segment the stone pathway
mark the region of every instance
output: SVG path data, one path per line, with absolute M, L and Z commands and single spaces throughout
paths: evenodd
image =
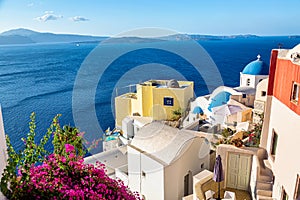
M 221 189 L 220 193 L 220 197 L 223 198 L 224 196 L 224 192 L 227 191 L 235 192 L 236 198 L 236 200 L 252 200 L 250 193 L 246 191 L 233 189 L 231 188 L 227 188 L 225 189 Z M 217 198 L 218 192 L 217 194 L 217 190 L 214 196 L 214 198 Z

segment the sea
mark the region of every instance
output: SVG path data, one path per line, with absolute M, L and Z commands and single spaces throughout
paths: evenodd
M 263 61 L 269 64 L 271 50 L 275 48 L 292 48 L 300 43 L 300 37 L 276 37 L 238 38 L 227 39 L 194 41 L 205 50 L 215 64 L 223 82 L 213 81 L 216 77 L 207 70 L 208 73 L 195 74 L 195 70 L 191 70 L 191 64 L 183 56 L 152 48 L 142 48 L 140 43 L 119 44 L 115 43 L 104 44 L 100 43 L 69 43 L 17 45 L 0 46 L 0 96 L 5 132 L 10 138 L 15 149 L 20 150 L 23 145 L 21 138 L 26 136 L 29 130 L 30 113 L 36 112 L 36 126 L 37 142 L 47 130 L 55 114 L 62 114 L 59 124 L 76 126 L 78 122 L 73 117 L 80 118 L 80 112 L 83 111 L 88 114 L 82 114 L 83 120 L 86 124 L 80 130 L 86 133 L 88 140 L 102 138 L 102 132 L 109 127 L 114 129 L 114 97 L 122 93 L 135 90 L 130 86 L 148 79 L 186 79 L 194 82 L 195 97 L 207 94 L 212 90 L 208 88 L 216 88 L 222 84 L 232 87 L 238 86 L 240 73 L 249 62 L 257 59 L 259 53 Z M 106 58 L 99 55 L 92 63 L 90 56 L 100 45 L 106 45 L 103 50 L 116 52 L 120 49 L 140 49 L 114 57 L 112 61 L 107 63 L 108 67 L 100 66 Z M 78 85 L 78 77 L 84 77 L 83 83 L 88 83 L 79 88 L 83 91 L 74 99 L 74 90 Z M 98 122 L 100 129 L 92 133 L 83 128 L 97 124 Z M 84 74 L 83 68 L 91 64 L 89 70 L 93 75 Z M 168 42 L 181 44 L 187 41 L 165 41 L 161 44 Z M 94 115 L 95 121 L 85 117 Z M 209 87 L 207 85 L 207 78 L 212 80 Z M 75 100 L 81 102 L 74 107 Z M 51 151 L 51 144 L 47 144 L 47 148 Z M 160 41 L 156 41 L 156 46 L 160 45 Z M 189 49 L 184 50 L 189 54 Z M 102 147 L 100 142 L 99 151 Z

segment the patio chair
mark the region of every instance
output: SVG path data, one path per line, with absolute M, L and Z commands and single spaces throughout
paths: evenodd
M 215 200 L 213 197 L 213 196 L 215 193 L 215 192 L 211 190 L 207 190 L 205 193 L 205 196 L 206 200 Z
M 234 192 L 226 191 L 225 190 L 224 197 L 222 200 L 236 200 L 235 193 Z

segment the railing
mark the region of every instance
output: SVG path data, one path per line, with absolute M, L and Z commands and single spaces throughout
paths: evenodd
M 131 84 L 126 86 L 120 87 L 115 88 L 115 95 L 116 97 L 127 93 L 136 93 L 136 84 Z

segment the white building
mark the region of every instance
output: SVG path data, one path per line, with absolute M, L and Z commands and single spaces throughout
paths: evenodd
M 107 131 L 102 143 L 103 143 L 103 151 L 108 151 L 112 149 L 117 148 L 124 145 L 130 144 L 131 141 L 136 133 L 144 126 L 152 122 L 153 119 L 151 117 L 133 116 L 126 116 L 122 121 L 122 132 L 121 130 L 115 129 L 115 131 Z
M 148 124 L 152 122 L 153 119 L 150 117 L 132 116 L 126 116 L 122 121 L 122 125 L 123 137 L 128 140 L 128 139 L 132 139 L 137 132 L 143 127 Z
M 131 190 L 140 192 L 146 200 L 175 200 L 192 193 L 192 176 L 209 167 L 209 158 L 210 144 L 206 139 L 196 136 L 192 131 L 175 129 L 159 122 L 153 122 L 143 127 L 133 139 L 130 145 L 128 145 L 128 184 Z
M 257 123 L 261 120 L 259 116 L 259 114 L 265 113 L 266 104 L 267 98 L 268 80 L 268 78 L 267 78 L 258 83 L 256 90 L 255 101 L 254 100 L 253 118 L 253 123 Z
M 258 59 L 247 64 L 244 68 L 240 74 L 240 86 L 234 88 L 223 86 L 216 88 L 212 93 L 212 94 L 196 98 L 190 105 L 191 108 L 187 118 L 184 120 L 183 125 L 184 127 L 189 126 L 194 123 L 196 124 L 199 120 L 198 113 L 195 112 L 195 108 L 199 107 L 203 112 L 207 122 L 208 122 L 213 126 L 217 126 L 218 124 L 224 127 L 232 125 L 237 125 L 240 123 L 251 122 L 252 118 L 252 111 L 248 111 L 254 107 L 255 97 L 257 85 L 264 79 L 268 78 L 268 66 L 261 60 L 258 54 Z M 221 116 L 219 111 L 217 116 L 215 110 L 222 110 L 224 106 L 230 107 L 229 100 L 234 100 L 248 107 L 246 110 L 245 107 L 241 108 L 241 106 L 234 105 L 234 113 L 225 113 Z M 231 117 L 229 116 L 230 120 L 228 120 L 228 115 L 233 115 L 238 115 L 240 120 L 232 121 L 231 119 L 237 117 Z M 223 109 L 226 111 L 229 109 Z
M 120 147 L 85 158 L 85 163 L 96 163 L 97 160 L 106 165 L 108 175 L 113 178 L 119 178 L 133 191 L 138 191 L 146 200 L 173 200 L 180 199 L 184 196 L 191 194 L 193 190 L 193 183 L 192 179 L 194 175 L 205 169 L 209 169 L 210 165 L 210 144 L 206 138 L 193 131 L 177 129 L 156 121 L 142 127 L 135 135 L 130 144 Z
M 125 172 L 123 173 L 127 173 L 127 165 L 128 161 L 127 146 L 121 146 L 123 147 L 114 148 L 110 150 L 93 155 L 85 158 L 83 162 L 91 164 L 96 164 L 97 161 L 102 163 L 105 165 L 107 172 L 106 170 L 107 175 L 113 178 L 119 177 L 123 180 L 125 185 L 128 185 L 128 180 L 119 175 L 118 177 L 118 174 L 123 171 Z

